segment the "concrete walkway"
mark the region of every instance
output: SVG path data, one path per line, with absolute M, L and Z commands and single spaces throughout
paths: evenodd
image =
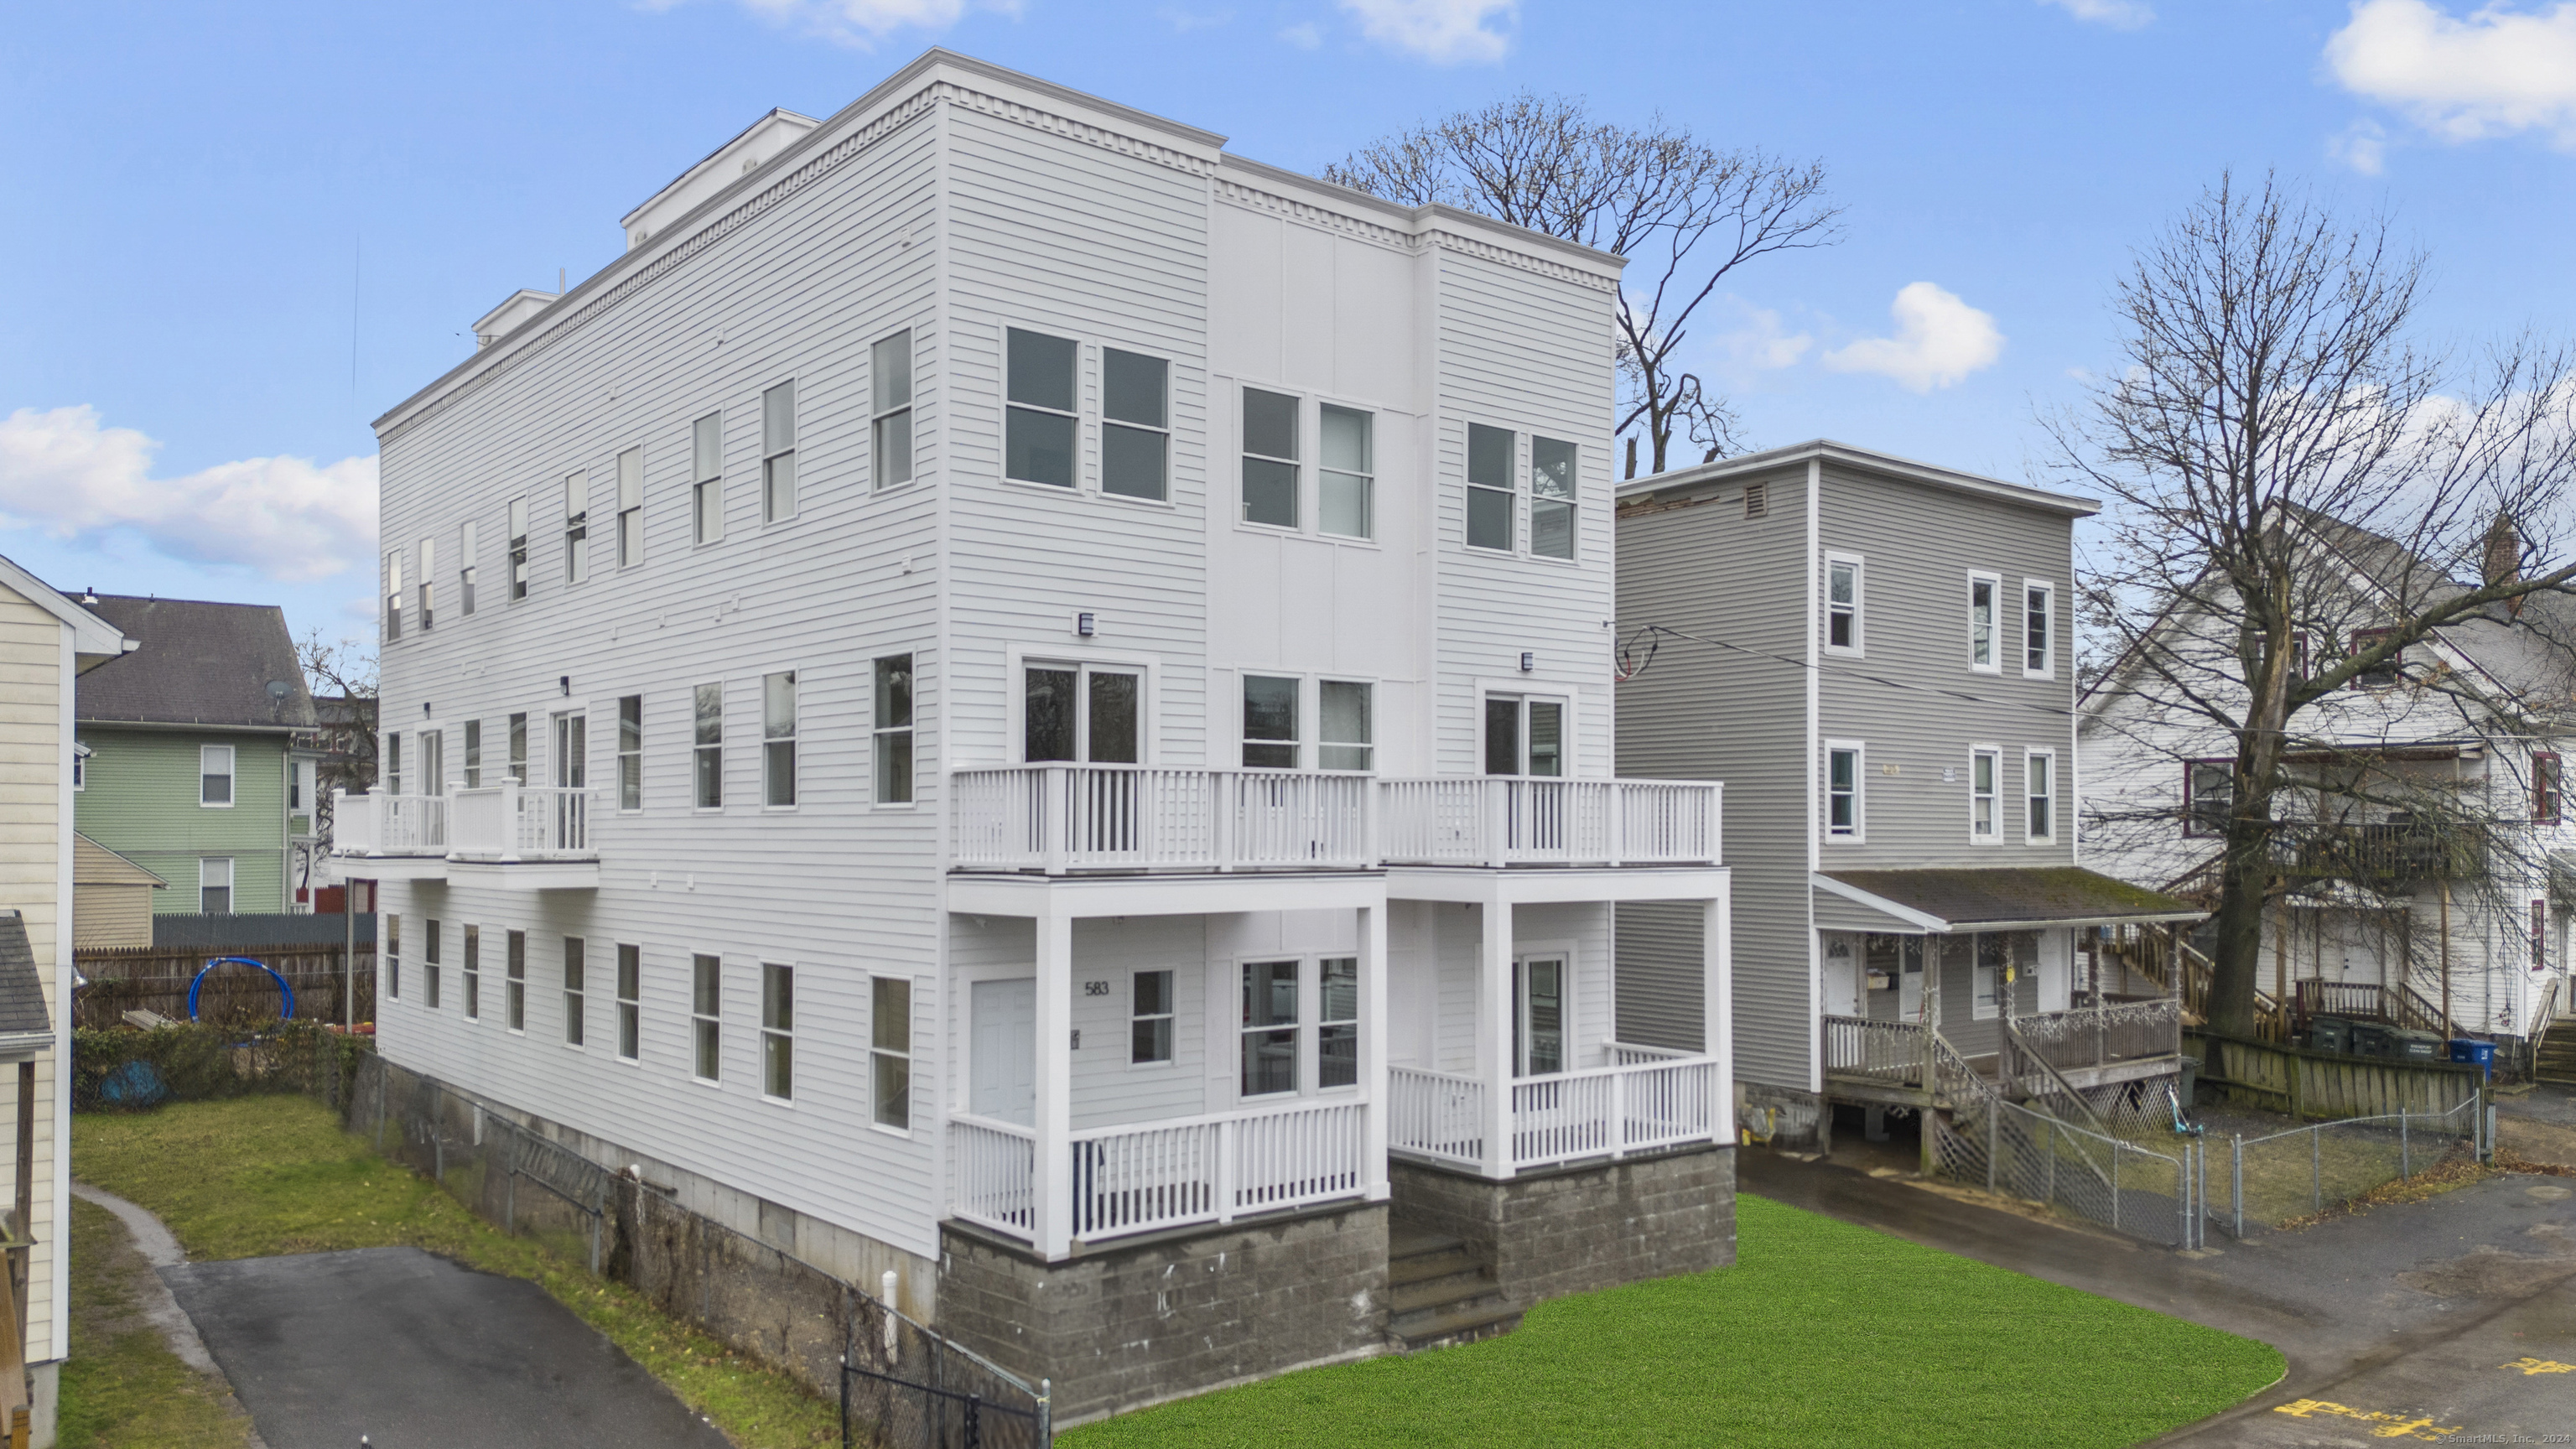
M 1742 1189 L 1985 1262 L 2271 1343 L 2289 1362 L 2284 1381 L 2247 1404 L 2158 1442 L 2200 1445 L 2370 1445 L 2486 1434 L 2542 1436 L 2576 1428 L 2576 1342 L 2576 1180 L 2510 1175 L 2420 1202 L 2386 1207 L 2298 1232 L 2268 1234 L 2240 1244 L 2212 1231 L 2207 1254 L 2189 1255 L 1950 1198 L 1894 1177 L 1747 1151 L 1738 1169 Z
M 127 1200 L 76 1180 L 71 1186 L 73 1196 L 113 1213 L 127 1231 L 133 1246 L 155 1272 L 133 1276 L 140 1313 L 163 1337 L 171 1351 L 193 1370 L 224 1382 L 224 1373 L 207 1349 L 189 1316 L 182 1310 L 158 1272 L 185 1263 L 184 1252 L 163 1223 L 154 1214 Z M 254 1423 L 247 1433 L 246 1449 L 269 1449 Z

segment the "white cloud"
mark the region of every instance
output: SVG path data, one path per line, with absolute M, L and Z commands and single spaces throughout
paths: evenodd
M 1018 15 L 1019 0 L 895 0 L 735 0 L 741 7 L 777 25 L 799 30 L 861 49 L 869 49 L 892 33 L 902 29 L 941 30 L 957 22 L 971 7 Z M 641 0 L 645 8 L 659 10 L 674 8 L 687 0 Z
M 2327 150 L 2330 157 L 2363 175 L 2374 176 L 2382 174 L 2385 160 L 2385 130 L 2375 122 L 2363 120 L 2355 123 L 2343 133 L 2328 140 Z
M 1507 29 L 1517 18 L 1517 0 L 1340 0 L 1340 7 L 1358 20 L 1363 34 L 1371 40 L 1436 63 L 1499 62 L 1511 47 Z M 1504 29 L 1488 28 L 1488 21 L 1499 23 Z
M 43 411 L 21 408 L 0 421 L 0 526 L 27 527 L 57 538 L 96 544 L 118 530 L 132 530 L 165 556 L 248 567 L 280 582 L 307 582 L 359 567 L 372 570 L 377 530 L 377 461 L 357 456 L 326 466 L 292 457 L 257 458 L 221 464 L 177 478 L 154 478 L 150 463 L 160 444 L 135 429 L 103 427 L 94 408 L 82 405 Z
M 2078 19 L 2124 30 L 2142 28 L 2155 18 L 2155 11 L 2141 0 L 2038 0 L 2043 4 L 2051 4 L 2063 9 Z
M 1320 28 L 1310 21 L 1286 27 L 1279 32 L 1280 38 L 1301 49 L 1314 50 L 1320 46 L 1322 38 Z
M 1722 355 L 1731 363 L 1744 369 L 1775 370 L 1795 366 L 1813 346 L 1813 337 L 1804 332 L 1789 333 L 1776 310 L 1745 307 L 1745 326 L 1717 336 L 1716 343 Z
M 1882 374 L 1921 394 L 1956 384 L 1975 371 L 1991 365 L 2000 357 L 2005 341 L 1990 314 L 1967 305 L 1958 296 L 1926 280 L 1903 286 L 1890 307 L 1897 329 L 1894 337 L 1864 339 L 1823 355 L 1822 361 L 1833 370 Z
M 2576 148 L 2576 3 L 2562 3 L 2526 13 L 2491 4 L 2457 19 L 2420 0 L 2358 0 L 2347 25 L 2329 38 L 2324 55 L 2335 77 L 2347 90 L 2397 109 L 2440 138 L 2456 142 L 2529 130 L 2548 131 L 2561 146 Z

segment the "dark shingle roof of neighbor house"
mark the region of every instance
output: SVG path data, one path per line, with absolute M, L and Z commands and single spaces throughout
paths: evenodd
M 308 730 L 316 725 L 315 710 L 282 611 L 275 606 L 101 595 L 83 605 L 141 644 L 139 648 L 80 677 L 75 715 L 82 722 L 173 724 Z
M 51 1027 L 45 1004 L 41 979 L 21 915 L 16 910 L 0 910 L 0 1036 L 50 1033 Z
M 1828 871 L 1825 878 L 1875 899 L 1939 921 L 1950 927 L 2195 918 L 2206 913 L 2187 902 L 2079 867 L 1944 868 Z

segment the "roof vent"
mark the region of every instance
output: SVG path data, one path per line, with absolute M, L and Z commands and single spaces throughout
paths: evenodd
M 1759 518 L 1767 516 L 1767 482 L 1749 482 L 1745 488 L 1745 517 L 1750 518 Z

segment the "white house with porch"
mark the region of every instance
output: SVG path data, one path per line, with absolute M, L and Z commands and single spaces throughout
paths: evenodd
M 1225 153 L 1219 136 L 936 50 L 826 120 L 773 111 L 624 219 L 627 253 L 562 296 L 516 293 L 468 359 L 380 419 L 385 556 L 381 787 L 336 803 L 341 868 L 383 882 L 379 1043 L 387 1057 L 862 1285 L 897 1274 L 899 1307 L 1055 1391 L 1060 1425 L 1282 1368 L 1504 1331 L 1540 1296 L 1732 1260 L 1728 885 L 1717 783 L 1615 779 L 1612 730 L 1611 315 L 1619 259 L 1443 207 L 1405 208 Z M 1619 1039 L 1613 912 L 1641 901 L 1689 924 L 1698 1013 L 1649 1046 Z

